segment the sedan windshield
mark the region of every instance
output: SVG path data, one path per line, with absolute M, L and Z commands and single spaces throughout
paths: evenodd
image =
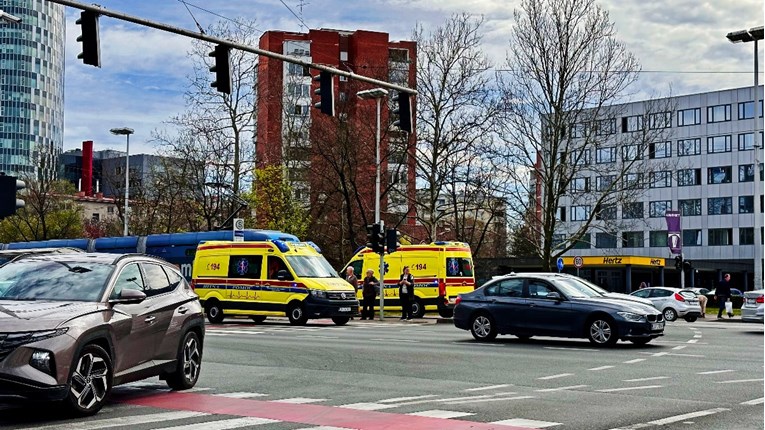
M 603 294 L 593 289 L 583 282 L 573 279 L 565 278 L 565 279 L 556 279 L 556 285 L 568 298 L 580 298 L 603 297 Z
M 327 260 L 322 256 L 286 256 L 287 260 L 295 273 L 297 277 L 316 278 L 334 278 L 338 277 L 334 270 Z
M 63 301 L 84 301 L 95 302 L 100 300 L 107 282 L 113 269 L 112 265 L 88 262 L 26 261 L 13 262 L 0 267 L 0 300 L 40 300 Z

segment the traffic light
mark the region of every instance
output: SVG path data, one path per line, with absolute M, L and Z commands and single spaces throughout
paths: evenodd
M 382 227 L 379 223 L 374 224 L 366 226 L 367 232 L 367 247 L 371 248 L 375 253 L 384 253 L 385 249 L 385 233 Z
M 18 191 L 26 188 L 25 182 L 11 176 L 0 175 L 0 219 L 14 215 L 18 209 L 25 207 L 25 202 L 16 196 Z
M 375 230 L 376 224 L 371 224 L 373 225 L 368 225 L 366 226 L 367 234 L 367 241 L 366 246 L 369 248 L 374 249 L 376 246 L 374 242 L 377 236 L 375 234 Z
M 332 73 L 323 71 L 319 72 L 321 73 L 312 79 L 319 82 L 319 88 L 313 91 L 315 94 L 320 96 L 320 101 L 313 106 L 317 108 L 323 113 L 331 116 L 335 116 L 334 103 L 334 81 Z
M 394 109 L 393 113 L 399 117 L 393 124 L 402 130 L 411 133 L 412 129 L 411 95 L 400 91 L 393 97 L 393 101 L 397 103 L 397 107 Z
M 226 94 L 230 94 L 232 85 L 230 67 L 230 47 L 223 45 L 216 45 L 214 51 L 209 53 L 209 57 L 214 57 L 215 65 L 208 70 L 215 73 L 215 81 L 210 85 L 219 91 Z
M 386 243 L 387 251 L 389 254 L 396 251 L 400 245 L 399 240 L 400 234 L 397 229 L 388 229 L 386 232 Z
M 101 67 L 100 60 L 99 26 L 98 24 L 99 14 L 92 11 L 84 11 L 80 13 L 80 18 L 76 20 L 76 24 L 81 25 L 81 36 L 77 37 L 77 42 L 82 42 L 82 47 L 83 51 L 79 54 L 77 58 L 82 59 L 84 64 Z
M 679 255 L 675 257 L 675 268 L 680 271 L 683 266 L 683 261 L 682 256 L 679 256 Z

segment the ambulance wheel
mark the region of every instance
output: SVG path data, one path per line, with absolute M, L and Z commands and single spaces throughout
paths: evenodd
M 223 322 L 224 318 L 223 308 L 217 300 L 209 301 L 206 305 L 206 311 L 209 322 L 214 324 L 218 324 Z
M 411 305 L 412 309 L 412 316 L 415 318 L 421 318 L 423 317 L 425 313 L 425 309 L 422 302 L 419 298 L 415 298 Z
M 253 322 L 258 323 L 263 323 L 267 318 L 267 316 L 257 315 L 256 316 L 252 316 L 250 317 Z
M 350 319 L 350 317 L 340 316 L 336 317 L 332 317 L 332 320 L 336 325 L 341 326 L 347 324 Z
M 288 307 L 287 314 L 289 321 L 291 325 L 305 325 L 308 319 L 303 308 L 300 303 L 293 303 Z

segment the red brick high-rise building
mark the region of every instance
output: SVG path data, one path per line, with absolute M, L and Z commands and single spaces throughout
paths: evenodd
M 325 239 L 353 246 L 366 243 L 364 225 L 374 223 L 375 193 L 375 153 L 376 101 L 359 99 L 356 93 L 374 85 L 334 75 L 336 117 L 325 115 L 312 106 L 319 100 L 314 93 L 319 84 L 311 78 L 318 75 L 319 70 L 306 70 L 299 65 L 261 56 L 258 71 L 259 94 L 257 142 L 258 167 L 284 165 L 296 196 L 309 210 L 313 229 L 311 237 L 319 230 Z M 260 39 L 260 48 L 384 81 L 411 88 L 416 88 L 416 43 L 411 41 L 391 42 L 387 33 L 360 30 L 354 31 L 319 29 L 301 33 L 266 31 Z M 381 120 L 381 217 L 388 227 L 396 226 L 405 234 L 414 234 L 415 161 L 414 157 L 415 133 L 405 133 L 392 126 L 395 90 L 382 99 Z M 417 109 L 414 97 L 411 111 Z M 346 257 L 343 250 L 337 258 Z

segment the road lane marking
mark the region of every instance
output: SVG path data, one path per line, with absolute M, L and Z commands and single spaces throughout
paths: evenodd
M 299 335 L 294 337 L 297 337 L 295 338 L 312 339 L 322 339 L 320 340 L 329 339 L 340 339 L 340 337 L 338 336 L 317 335 Z
M 341 408 L 352 409 L 363 411 L 373 411 L 390 408 L 396 407 L 396 405 L 390 404 L 371 403 L 365 402 L 357 403 L 338 406 Z
M 721 384 L 741 383 L 748 382 L 756 382 L 763 381 L 763 377 L 758 379 L 746 379 L 734 380 L 720 381 L 716 381 L 716 383 Z
M 629 361 L 624 361 L 623 364 L 632 364 L 640 362 L 647 360 L 643 358 L 637 358 L 639 359 L 627 360 Z
M 242 398 L 265 397 L 270 395 L 268 394 L 258 393 L 252 392 L 233 392 L 229 393 L 217 393 L 213 395 L 224 397 L 231 398 Z
M 455 411 L 437 410 L 428 410 L 409 414 L 407 415 L 422 416 L 427 417 L 448 419 L 467 416 L 474 415 L 474 413 L 460 412 Z
M 174 412 L 169 412 L 141 415 L 91 420 L 86 422 L 72 423 L 59 423 L 51 425 L 36 427 L 29 427 L 19 430 L 92 430 L 126 426 L 132 426 L 174 420 L 184 419 L 211 415 L 207 413 L 192 411 L 176 411 Z
M 536 429 L 550 427 L 560 425 L 563 423 L 541 421 L 519 418 L 515 418 L 506 420 L 493 422 L 490 424 L 499 425 L 514 426 L 521 427 L 532 428 Z
M 581 348 L 561 347 L 543 347 L 543 349 L 559 350 L 572 351 L 579 351 L 594 352 L 598 352 L 601 350 L 589 348 Z
M 423 403 L 438 402 L 445 402 L 466 400 L 485 399 L 493 397 L 493 395 L 480 395 L 476 396 L 454 397 L 452 398 L 438 399 L 416 400 L 396 403 L 395 406 L 401 406 L 419 404 Z
M 406 339 L 386 338 L 375 338 L 369 340 L 372 341 L 392 342 L 396 342 L 415 343 L 419 343 L 421 341 L 410 339 Z
M 219 336 L 238 335 L 255 335 L 262 334 L 265 332 L 259 331 L 237 330 L 217 330 L 213 331 L 209 330 L 204 334 L 209 335 Z
M 445 404 L 452 405 L 460 404 L 477 403 L 490 402 L 501 401 L 514 400 L 531 399 L 536 397 L 534 396 L 517 396 L 515 397 L 507 397 L 484 399 L 469 400 L 459 401 L 455 401 L 445 402 Z
M 260 418 L 253 418 L 247 417 L 245 418 L 237 418 L 205 422 L 201 423 L 188 424 L 161 428 L 156 430 L 227 430 L 241 428 L 248 428 L 252 426 L 265 424 L 278 423 L 282 421 Z
M 688 340 L 687 343 L 691 344 L 695 344 L 699 341 L 696 339 L 690 339 L 692 340 Z
M 299 404 L 304 404 L 322 402 L 326 401 L 328 399 L 321 399 L 307 398 L 298 397 L 294 398 L 288 398 L 284 399 L 272 400 L 270 401 L 282 403 Z
M 725 408 L 717 408 L 708 410 L 689 413 L 665 418 L 644 423 L 641 423 L 626 427 L 622 427 L 619 429 L 629 430 L 655 426 L 660 426 L 690 420 L 696 418 L 710 415 L 730 410 Z
M 576 385 L 572 386 L 569 386 L 553 388 L 540 389 L 534 390 L 537 392 L 548 392 L 561 391 L 565 390 L 583 388 L 588 387 L 588 385 Z
M 762 404 L 765 402 L 765 398 L 757 398 L 759 399 L 755 399 L 747 401 L 740 403 L 742 405 L 753 405 Z
M 432 394 L 430 395 L 425 395 L 405 397 L 400 397 L 381 400 L 380 400 L 376 403 L 395 403 L 403 401 L 417 400 L 421 399 L 437 397 L 437 395 Z
M 665 376 L 658 376 L 656 377 L 648 377 L 644 378 L 628 379 L 622 381 L 624 382 L 638 382 L 654 380 L 669 379 L 669 377 Z
M 465 389 L 462 391 L 469 392 L 473 392 L 477 391 L 490 390 L 507 387 L 511 385 L 509 384 L 499 384 L 501 385 L 496 385 L 481 387 Z
M 673 347 L 672 350 L 681 350 L 687 347 L 687 345 L 680 345 Z
M 574 375 L 571 373 L 561 373 L 563 374 L 559 374 L 542 377 L 537 378 L 537 380 L 548 380 L 560 378 Z
M 660 385 L 649 385 L 647 386 L 643 386 L 627 387 L 617 388 L 605 389 L 597 390 L 595 391 L 602 392 L 615 392 L 624 391 L 639 390 L 648 389 L 661 388 L 664 386 Z
M 349 428 L 343 427 L 323 426 L 320 426 L 316 427 L 308 427 L 296 429 L 294 430 L 355 430 Z
M 700 334 L 696 334 L 695 333 L 694 338 L 701 338 L 702 336 L 702 334 L 698 333 Z
M 588 370 L 593 371 L 597 371 L 604 370 L 612 368 L 616 367 L 615 366 L 609 365 L 604 365 L 606 366 L 602 366 L 588 369 Z
M 735 370 L 731 369 L 726 369 L 724 370 L 719 370 L 709 371 L 699 372 L 696 374 L 701 375 L 717 374 L 724 373 L 735 372 Z

